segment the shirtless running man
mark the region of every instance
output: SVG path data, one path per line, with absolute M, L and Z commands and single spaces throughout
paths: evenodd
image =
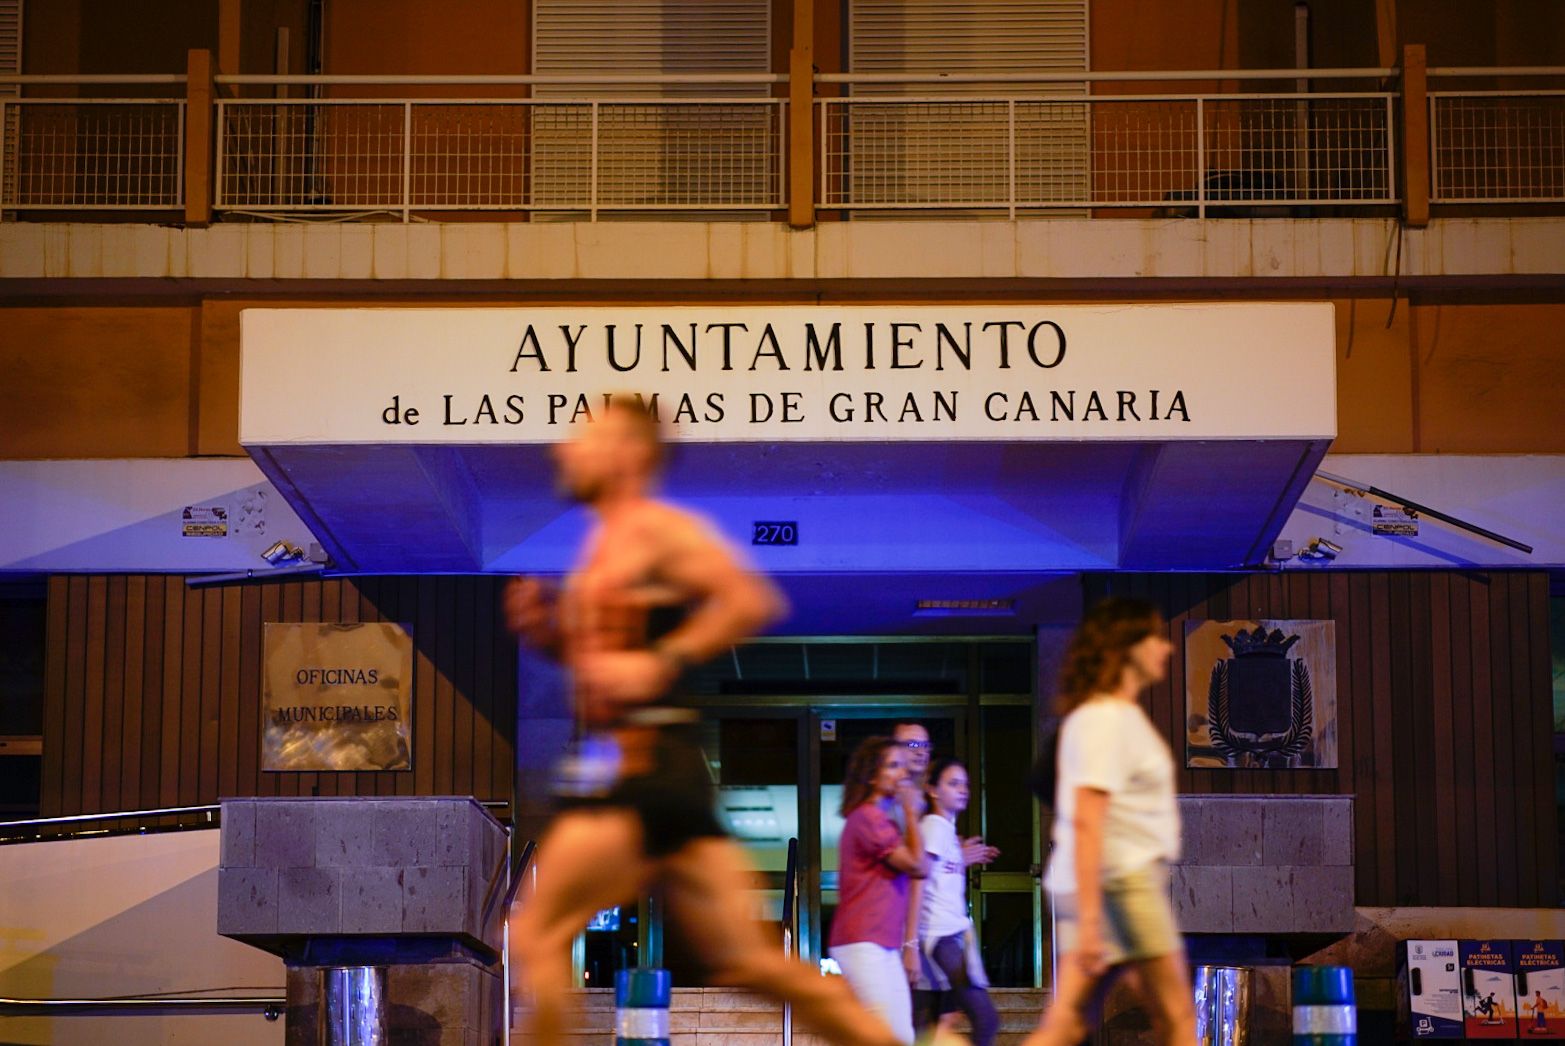
M 858 1004 L 844 983 L 787 958 L 756 922 L 749 897 L 753 873 L 740 845 L 728 836 L 715 817 L 709 776 L 699 749 L 688 735 L 688 713 L 666 703 L 681 673 L 759 631 L 782 615 L 784 601 L 766 580 L 745 568 L 728 544 L 699 519 L 652 496 L 661 461 L 659 425 L 634 399 L 618 398 L 574 439 L 555 449 L 562 490 L 591 509 L 597 520 L 576 567 L 556 595 L 535 579 L 517 579 L 505 593 L 508 625 L 527 642 L 556 656 L 571 672 L 577 719 L 588 738 L 562 772 L 560 811 L 539 847 L 535 889 L 523 900 L 511 933 L 532 1005 L 531 1042 L 551 1046 L 563 1043 L 571 982 L 570 946 L 593 914 L 661 885 L 667 910 L 712 972 L 713 982 L 767 993 L 792 1003 L 801 1018 L 836 1044 L 897 1046 L 892 1031 Z

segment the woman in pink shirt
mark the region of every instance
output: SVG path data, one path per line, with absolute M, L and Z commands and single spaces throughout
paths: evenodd
M 829 950 L 859 1000 L 884 1020 L 904 1043 L 914 1042 L 910 989 L 902 950 L 916 954 L 918 942 L 903 939 L 907 923 L 909 879 L 926 877 L 924 850 L 919 829 L 920 795 L 907 773 L 905 751 L 891 738 L 880 736 L 866 739 L 851 756 L 845 776 L 842 813 L 846 820 L 839 844 L 839 901 L 829 937 Z M 900 825 L 893 813 L 901 806 Z

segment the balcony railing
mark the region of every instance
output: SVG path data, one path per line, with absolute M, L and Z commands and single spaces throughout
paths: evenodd
M 32 212 L 174 212 L 197 224 L 219 215 L 335 219 L 389 215 L 402 220 L 482 211 L 590 221 L 615 215 L 773 217 L 786 210 L 797 224 L 824 210 L 836 218 L 888 214 L 1251 216 L 1324 216 L 1408 211 L 1517 205 L 1548 209 L 1565 203 L 1565 68 L 1428 70 L 1427 83 L 1416 62 L 1407 69 L 1208 71 L 982 76 L 814 75 L 795 111 L 784 76 L 468 77 L 258 76 L 187 76 L 0 77 L 21 95 L 0 97 L 0 215 L 14 219 Z
M 1565 200 L 1565 89 L 1559 68 L 1468 69 L 1430 69 L 1430 79 L 1440 81 L 1442 89 L 1429 91 L 1431 203 L 1496 204 L 1557 203 Z M 1549 84 L 1553 87 L 1473 87 L 1496 81 Z
M 1295 80 L 1297 72 L 1057 75 L 1029 81 L 1032 91 L 1017 93 L 1018 77 L 821 76 L 819 82 L 849 85 L 851 97 L 818 99 L 822 153 L 819 200 L 824 207 L 854 210 L 946 210 L 1028 212 L 1070 209 L 1137 208 L 1204 217 L 1210 208 L 1230 213 L 1283 214 L 1318 204 L 1358 206 L 1395 204 L 1395 94 L 1388 91 L 1148 92 L 1146 86 L 1185 77 Z M 1311 83 L 1384 78 L 1392 70 L 1310 71 Z
M 693 86 L 690 78 L 649 76 L 571 82 L 585 97 L 506 98 L 338 97 L 295 99 L 222 99 L 217 102 L 217 160 L 214 209 L 265 214 L 392 212 L 408 219 L 413 212 L 458 211 L 551 212 L 597 219 L 602 212 L 767 211 L 785 208 L 786 101 L 744 89 L 770 86 L 778 77 L 708 78 L 699 97 L 684 96 Z M 304 79 L 315 89 L 342 83 L 403 91 L 434 78 L 297 78 L 231 77 L 218 82 L 279 87 Z M 487 79 L 488 87 L 542 85 L 543 76 Z M 677 89 L 679 97 L 654 96 Z
M 102 76 L 98 77 L 28 77 L 29 83 L 62 87 L 89 95 L 72 97 L 0 96 L 0 210 L 12 211 L 56 209 L 136 211 L 181 209 L 184 201 L 184 158 L 185 97 L 122 97 L 118 91 L 176 87 L 183 93 L 184 76 Z

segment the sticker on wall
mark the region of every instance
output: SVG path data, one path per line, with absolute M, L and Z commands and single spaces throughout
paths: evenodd
M 264 633 L 262 770 L 271 771 L 357 771 L 410 769 L 412 642 L 408 631 L 398 623 L 266 623 Z
M 1261 768 L 1333 768 L 1337 767 L 1336 652 L 1334 622 L 1309 620 L 1187 621 L 1185 640 L 1187 707 L 1187 767 L 1250 769 Z
M 227 537 L 229 524 L 227 507 L 222 505 L 188 505 L 183 507 L 181 515 L 181 533 L 183 537 Z

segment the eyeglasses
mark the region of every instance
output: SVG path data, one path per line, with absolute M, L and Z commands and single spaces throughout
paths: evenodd
M 904 741 L 900 743 L 902 747 L 915 751 L 928 749 L 932 748 L 932 742 L 928 741 Z

